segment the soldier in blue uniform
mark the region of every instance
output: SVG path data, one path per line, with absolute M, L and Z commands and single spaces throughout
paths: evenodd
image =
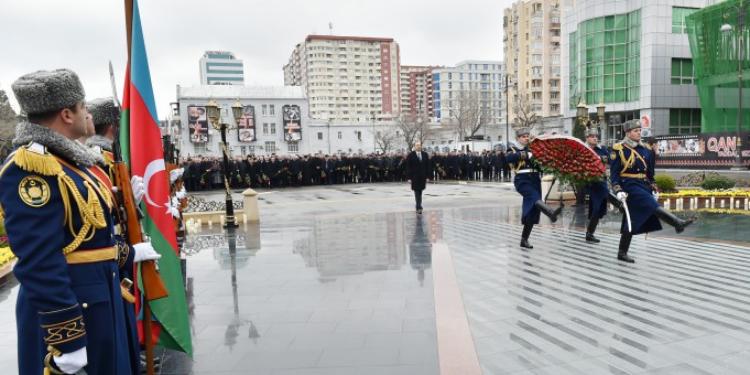
M 516 131 L 518 145 L 512 146 L 506 156 L 506 160 L 515 172 L 514 185 L 518 193 L 523 196 L 522 211 L 522 224 L 524 225 L 520 244 L 521 247 L 532 249 L 533 247 L 528 241 L 529 236 L 533 228 L 533 224 L 539 224 L 540 212 L 545 214 L 554 223 L 562 209 L 562 206 L 555 209 L 545 204 L 542 197 L 540 172 L 528 147 L 530 139 L 530 131 L 526 128 L 521 128 Z
M 17 126 L 14 142 L 16 149 L 0 167 L 0 212 L 4 217 L 9 242 L 18 259 L 14 273 L 20 284 L 16 310 L 19 373 L 38 375 L 44 370 L 54 374 L 75 373 L 83 369 L 90 375 L 131 375 L 134 367 L 122 302 L 118 261 L 122 257 L 131 257 L 135 260 L 156 252 L 148 243 L 137 244 L 132 248 L 119 249 L 115 241 L 112 215 L 113 197 L 107 186 L 106 173 L 97 166 L 98 157 L 73 140 L 85 136 L 87 111 L 84 104 L 84 90 L 76 74 L 69 70 L 62 69 L 53 71 L 40 71 L 23 76 L 11 85 L 15 95 L 28 119 Z
M 589 221 L 587 227 L 585 241 L 591 243 L 599 243 L 600 241 L 594 235 L 600 219 L 606 215 L 607 211 L 607 201 L 609 193 L 609 189 L 606 179 L 602 179 L 601 181 L 593 182 L 587 185 L 584 189 L 589 194 L 588 219 Z M 598 132 L 596 128 L 591 128 L 587 131 L 586 138 L 586 143 L 600 158 L 602 163 L 607 167 L 609 160 L 609 152 L 606 147 L 598 145 Z
M 610 154 L 611 179 L 612 189 L 619 200 L 626 203 L 630 212 L 632 230 L 628 229 L 627 218 L 623 215 L 618 255 L 618 259 L 632 264 L 635 260 L 627 255 L 633 235 L 662 230 L 661 220 L 676 228 L 677 233 L 682 232 L 694 219 L 683 220 L 661 207 L 658 202 L 658 191 L 654 178 L 654 155 L 650 147 L 641 141 L 641 126 L 639 120 L 631 120 L 623 123 L 623 129 L 626 135 L 623 141 L 614 145 Z

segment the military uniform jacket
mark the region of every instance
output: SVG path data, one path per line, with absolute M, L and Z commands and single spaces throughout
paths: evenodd
M 615 193 L 623 191 L 628 194 L 626 201 L 631 216 L 632 234 L 640 234 L 662 229 L 660 222 L 654 214 L 659 205 L 651 193 L 655 190 L 653 153 L 647 145 L 639 143 L 634 146 L 622 142 L 614 145 L 610 154 L 610 178 L 612 189 Z M 627 232 L 627 224 L 623 216 L 621 233 Z
M 584 189 L 589 196 L 588 217 L 590 218 L 601 218 L 605 216 L 607 212 L 607 199 L 609 192 L 609 190 L 606 179 L 601 179 L 603 180 L 590 183 Z M 600 158 L 605 167 L 609 164 L 610 153 L 606 147 L 597 145 L 591 148 Z
M 523 147 L 517 146 L 512 146 L 506 156 L 506 160 L 509 164 L 516 174 L 514 178 L 514 185 L 518 193 L 523 196 L 522 207 L 522 222 L 524 225 L 529 224 L 538 224 L 539 222 L 541 213 L 534 203 L 542 199 L 541 181 L 539 172 L 532 160 L 527 159 L 523 156 L 529 152 L 528 146 Z
M 8 157 L 0 170 L 0 209 L 3 213 L 10 246 L 18 259 L 14 272 L 20 286 L 16 309 L 17 322 L 19 374 L 40 374 L 43 368 L 43 360 L 49 344 L 65 354 L 87 346 L 88 364 L 85 368 L 88 374 L 132 374 L 131 368 L 118 265 L 118 254 L 113 233 L 112 196 L 106 185 L 106 172 L 95 166 L 85 167 L 52 152 L 37 142 L 20 147 Z

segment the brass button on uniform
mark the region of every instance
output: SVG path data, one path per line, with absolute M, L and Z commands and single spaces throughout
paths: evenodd
M 82 306 L 83 309 L 87 309 L 88 307 L 88 303 L 83 303 Z

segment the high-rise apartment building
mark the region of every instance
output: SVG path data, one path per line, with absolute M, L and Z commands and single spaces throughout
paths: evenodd
M 486 125 L 496 125 L 505 123 L 504 112 L 505 105 L 503 91 L 504 84 L 503 63 L 499 61 L 489 61 L 468 60 L 459 63 L 454 67 L 435 68 L 432 77 L 433 82 L 434 118 L 437 122 L 444 123 L 456 120 L 469 110 L 476 113 Z
M 308 98 L 311 118 L 327 120 L 340 123 L 366 122 L 390 120 L 401 112 L 399 46 L 392 38 L 383 38 L 324 35 L 309 35 L 304 41 L 296 45 L 284 69 L 285 85 L 303 86 Z
M 433 84 L 432 73 L 438 67 L 424 66 L 418 66 L 402 65 L 400 71 L 401 103 L 401 113 L 412 115 L 421 115 L 426 118 L 430 118 L 434 117 L 434 107 Z
M 523 117 L 523 113 L 534 113 L 539 117 L 561 116 L 561 13 L 559 0 L 518 0 L 509 8 L 505 8 L 503 20 L 503 45 L 506 73 L 509 77 L 509 103 L 511 123 L 515 118 Z
M 200 61 L 200 79 L 202 85 L 244 85 L 244 72 L 243 61 L 236 58 L 232 52 L 224 51 L 206 51 Z

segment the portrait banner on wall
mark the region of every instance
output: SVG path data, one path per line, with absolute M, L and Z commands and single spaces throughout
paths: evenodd
M 727 169 L 734 166 L 738 153 L 740 154 L 745 165 L 750 164 L 750 133 L 741 133 L 738 140 L 737 133 L 705 133 L 696 135 L 684 135 L 658 136 L 654 137 L 656 141 L 657 167 L 666 168 L 687 168 L 702 169 L 706 168 Z
M 283 105 L 282 110 L 283 117 L 282 119 L 284 131 L 284 140 L 287 142 L 297 142 L 301 140 L 301 116 L 300 107 L 296 105 Z
M 203 106 L 198 106 L 192 105 L 187 107 L 188 115 L 188 127 L 190 134 L 190 139 L 192 143 L 208 143 L 208 124 L 206 112 L 206 108 Z
M 255 115 L 253 106 L 243 106 L 243 115 L 239 118 L 238 123 L 238 142 L 252 142 L 256 141 Z

